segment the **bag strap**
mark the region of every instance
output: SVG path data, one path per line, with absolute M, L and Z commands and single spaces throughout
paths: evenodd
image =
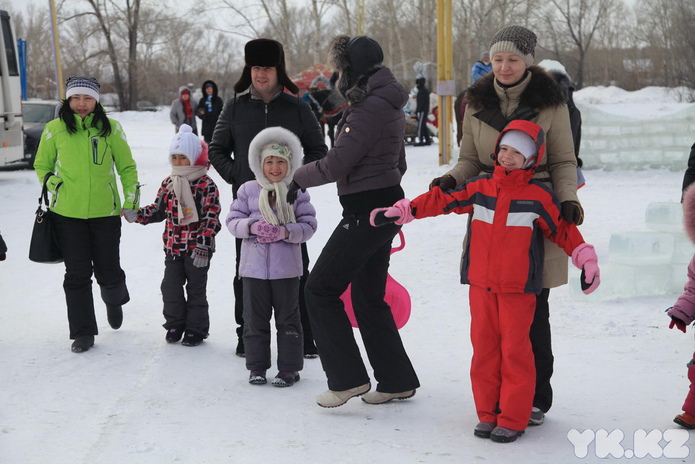
M 53 172 L 48 172 L 45 176 L 43 181 L 42 190 L 39 199 L 38 198 L 39 207 L 41 207 L 42 199 L 45 204 L 45 205 L 47 209 L 49 205 L 48 194 L 47 182 L 50 177 L 53 176 Z

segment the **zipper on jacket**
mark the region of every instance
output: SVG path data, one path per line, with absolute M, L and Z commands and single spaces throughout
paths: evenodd
M 138 183 L 137 185 L 136 183 L 136 189 L 134 197 L 133 205 L 136 210 L 139 205 L 140 193 L 140 188 L 146 184 L 142 184 Z
M 270 256 L 271 248 L 270 243 L 266 243 L 268 244 L 265 244 L 266 250 L 266 264 L 267 280 L 271 280 L 270 271 Z
M 265 126 L 267 129 L 268 125 L 268 104 L 266 103 L 264 103 L 265 122 Z
M 98 165 L 98 138 L 96 137 L 91 137 L 92 152 L 93 158 L 93 163 Z

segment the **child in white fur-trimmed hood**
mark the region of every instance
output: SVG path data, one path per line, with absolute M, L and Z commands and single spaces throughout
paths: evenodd
M 281 127 L 269 127 L 258 133 L 249 146 L 249 165 L 256 178 L 243 184 L 237 192 L 237 199 L 232 203 L 226 223 L 231 233 L 242 240 L 239 269 L 243 284 L 243 318 L 245 322 L 243 332 L 246 366 L 250 372 L 249 383 L 257 385 L 266 383 L 266 371 L 271 365 L 270 343 L 271 339 L 270 321 L 274 310 L 277 332 L 277 366 L 279 371 L 272 384 L 278 387 L 290 387 L 300 379 L 299 372 L 303 367 L 303 336 L 299 307 L 299 280 L 304 272 L 300 245 L 312 237 L 317 227 L 315 212 L 308 193 L 300 191 L 294 204 L 286 202 L 287 192 L 295 171 L 302 163 L 301 143 L 294 133 Z
M 161 287 L 163 301 L 164 327 L 167 331 L 165 339 L 169 343 L 176 343 L 183 338 L 182 345 L 197 346 L 208 336 L 209 324 L 209 308 L 206 291 L 209 262 L 215 249 L 215 236 L 221 228 L 219 217 L 221 210 L 218 187 L 207 174 L 209 167 L 207 147 L 187 124 L 182 124 L 169 148 L 169 161 L 172 166 L 172 173 L 162 183 L 153 204 L 125 213 L 126 221 L 147 224 L 165 221 L 163 237 L 165 256 L 165 272 Z

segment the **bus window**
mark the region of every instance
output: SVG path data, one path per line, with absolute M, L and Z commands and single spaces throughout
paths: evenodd
M 14 41 L 10 23 L 10 18 L 6 14 L 1 16 L 2 31 L 5 47 L 5 51 L 9 68 L 9 76 L 19 76 L 18 62 L 16 54 L 16 49 L 14 45 Z

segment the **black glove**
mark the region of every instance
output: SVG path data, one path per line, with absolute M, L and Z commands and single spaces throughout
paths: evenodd
M 582 225 L 584 217 L 584 212 L 579 202 L 573 201 L 565 201 L 561 203 L 561 215 L 564 220 L 569 223 L 574 223 L 577 225 Z
M 289 204 L 293 204 L 296 200 L 298 195 L 298 191 L 301 189 L 303 193 L 304 191 L 305 193 L 306 189 L 299 187 L 301 186 L 294 181 L 293 180 L 288 189 L 287 195 L 286 197 L 287 201 Z
M 456 189 L 457 183 L 454 177 L 450 175 L 444 175 L 446 176 L 439 177 L 432 180 L 429 187 L 430 190 L 437 186 L 443 190 L 447 190 Z

